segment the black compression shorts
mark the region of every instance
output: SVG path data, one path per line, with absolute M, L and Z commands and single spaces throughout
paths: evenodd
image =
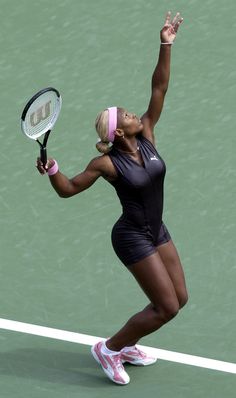
M 115 251 L 120 260 L 122 261 L 125 266 L 129 266 L 145 258 L 154 253 L 158 249 L 156 248 L 172 239 L 164 223 L 162 223 L 159 232 L 158 238 L 155 242 L 149 228 L 146 226 L 135 228 L 132 224 L 128 223 L 123 220 L 118 220 L 114 226 L 112 232 L 112 244 Z

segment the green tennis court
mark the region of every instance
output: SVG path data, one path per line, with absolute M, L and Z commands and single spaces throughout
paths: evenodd
M 236 3 L 207 0 L 200 5 L 198 1 L 110 0 L 38 0 L 1 0 L 1 57 L 0 61 L 1 107 L 0 137 L 1 141 L 0 207 L 1 230 L 0 249 L 0 295 L 1 299 L 0 322 L 0 389 L 2 398 L 118 397 L 121 393 L 125 397 L 160 396 L 164 398 L 234 397 L 236 388 L 235 337 L 236 325 L 235 302 L 236 259 L 235 250 L 236 229 L 235 216 L 236 178 L 235 157 L 235 128 L 236 56 L 233 48 L 236 38 L 235 19 Z M 141 344 L 161 350 L 163 357 L 155 366 L 143 368 L 128 367 L 131 384 L 122 388 L 113 384 L 107 379 L 90 354 L 90 340 L 111 335 L 135 312 L 139 311 L 148 301 L 131 276 L 115 255 L 110 240 L 110 231 L 121 211 L 117 197 L 111 186 L 101 179 L 90 189 L 79 196 L 64 201 L 57 197 L 46 178 L 39 175 L 34 166 L 39 150 L 35 142 L 26 139 L 20 131 L 20 114 L 25 103 L 36 91 L 51 85 L 59 90 L 63 99 L 62 111 L 49 140 L 48 153 L 57 159 L 61 170 L 70 177 L 83 169 L 91 158 L 97 156 L 94 122 L 97 112 L 115 103 L 139 114 L 145 110 L 150 93 L 150 79 L 159 49 L 159 32 L 168 9 L 182 12 L 184 21 L 172 50 L 172 75 L 164 110 L 156 131 L 159 150 L 167 165 L 164 219 L 181 256 L 184 265 L 190 298 L 189 303 L 180 315 L 158 332 L 143 339 Z M 222 365 L 221 371 L 207 366 L 209 358 Z M 36 333 L 35 324 L 50 329 L 52 335 L 48 336 L 45 328 Z M 183 360 L 181 354 L 193 355 L 193 363 Z M 204 358 L 203 364 L 198 364 L 198 357 Z M 21 322 L 7 324 L 6 320 Z M 13 324 L 18 331 L 10 330 Z

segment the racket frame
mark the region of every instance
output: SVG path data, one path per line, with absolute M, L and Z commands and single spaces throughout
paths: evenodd
M 40 157 L 44 167 L 46 167 L 45 166 L 47 162 L 47 152 L 46 148 L 49 135 L 59 115 L 62 103 L 61 95 L 60 95 L 59 91 L 52 87 L 48 87 L 41 90 L 34 95 L 26 104 L 22 113 L 21 120 L 21 129 L 24 135 L 25 135 L 29 138 L 34 140 L 39 144 L 40 148 Z M 25 124 L 25 119 L 28 111 L 30 107 L 36 99 L 48 91 L 52 91 L 56 93 L 58 100 L 59 108 L 50 122 L 46 127 L 37 134 L 33 136 L 31 136 L 26 133 Z M 43 134 L 44 136 L 43 143 L 40 142 L 38 138 L 42 136 Z

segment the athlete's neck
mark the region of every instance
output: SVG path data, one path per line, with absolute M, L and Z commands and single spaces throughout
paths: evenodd
M 119 140 L 120 141 L 116 143 L 114 147 L 119 151 L 123 153 L 130 154 L 134 154 L 138 152 L 139 151 L 139 147 L 138 142 L 135 137 L 132 141 L 125 138 L 123 138 Z
M 137 148 L 133 151 L 129 151 L 121 150 L 120 148 L 116 148 L 117 150 L 123 153 L 131 154 L 135 154 L 138 150 L 139 152 L 139 146 L 137 146 Z

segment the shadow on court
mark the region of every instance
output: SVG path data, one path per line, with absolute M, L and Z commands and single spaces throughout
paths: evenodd
M 110 387 L 111 383 L 102 373 L 98 366 L 89 353 L 87 354 L 81 353 L 75 353 L 45 349 L 28 348 L 26 349 L 18 349 L 13 351 L 5 352 L 0 354 L 0 373 L 7 376 L 20 377 L 26 379 L 34 379 L 34 380 L 59 384 L 78 385 L 92 388 L 105 387 L 106 385 Z

